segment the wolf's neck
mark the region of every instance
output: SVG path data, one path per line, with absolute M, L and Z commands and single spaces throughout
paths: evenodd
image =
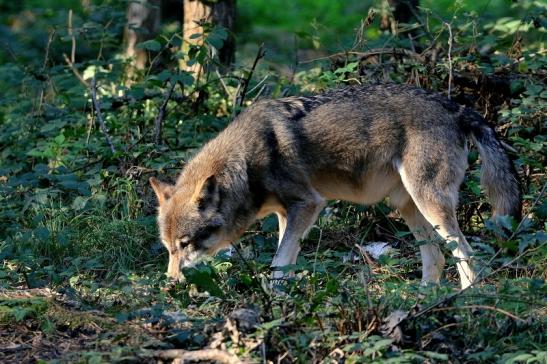
M 241 153 L 241 149 L 234 143 L 229 143 L 221 134 L 206 144 L 190 161 L 185 167 L 177 182 L 177 185 L 182 185 L 188 188 L 194 184 L 198 184 L 212 175 L 216 176 L 218 180 L 229 179 L 235 179 L 246 174 L 246 163 L 244 157 Z

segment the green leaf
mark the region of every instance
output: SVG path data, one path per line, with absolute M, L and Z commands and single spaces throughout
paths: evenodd
M 186 72 L 181 72 L 181 73 L 174 75 L 171 79 L 172 82 L 181 82 L 183 85 L 188 86 L 192 85 L 194 82 L 195 81 L 193 76 L 190 73 Z
M 141 49 L 145 49 L 145 50 L 157 52 L 158 51 L 161 49 L 161 45 L 158 41 L 154 40 L 150 40 L 136 44 L 136 48 Z
M 504 361 L 501 363 L 506 364 L 510 364 L 527 361 L 529 359 L 534 358 L 534 356 L 530 354 L 526 353 L 517 353 L 517 354 L 508 358 Z
M 449 358 L 447 354 L 440 353 L 428 351 L 425 351 L 421 353 L 432 359 L 447 361 Z
M 381 339 L 374 343 L 373 348 L 374 351 L 379 351 L 388 347 L 392 344 L 393 340 L 391 339 Z
M 88 198 L 81 196 L 77 196 L 74 200 L 71 206 L 72 208 L 73 209 L 77 211 L 85 208 L 88 200 Z
M 12 311 L 14 315 L 15 320 L 18 322 L 19 322 L 25 319 L 25 318 L 33 313 L 33 310 L 29 308 L 23 307 L 14 307 Z
M 216 282 L 213 278 L 214 273 L 210 267 L 201 265 L 196 268 L 190 268 L 184 270 L 184 275 L 188 283 L 195 284 L 200 290 L 208 292 L 214 296 L 220 297 L 224 297 L 224 293 Z
M 270 330 L 281 325 L 284 321 L 283 317 L 279 319 L 273 320 L 269 322 L 266 322 L 260 325 L 260 328 L 264 330 Z
M 50 239 L 50 232 L 47 228 L 43 227 L 39 227 L 33 231 L 36 238 L 43 242 L 44 242 Z
M 58 136 L 54 138 L 55 143 L 61 145 L 65 140 L 65 136 L 62 134 L 58 135 Z

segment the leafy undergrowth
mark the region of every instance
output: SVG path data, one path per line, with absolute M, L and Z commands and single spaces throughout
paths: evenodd
M 211 348 L 235 353 L 243 360 L 257 361 L 268 360 L 286 362 L 493 362 L 543 362 L 545 358 L 545 263 L 522 265 L 507 259 L 495 260 L 490 269 L 498 270 L 476 287 L 462 292 L 457 289 L 457 272 L 449 268 L 448 279 L 439 286 L 425 287 L 419 285 L 419 265 L 414 255 L 414 247 L 402 243 L 376 260 L 363 251 L 341 243 L 331 226 L 314 232 L 322 235 L 318 245 L 312 237 L 306 242 L 302 257 L 294 269 L 296 274 L 273 292 L 268 282 L 269 264 L 275 245 L 275 237 L 248 237 L 231 257 L 225 254 L 185 271 L 186 281 L 174 285 L 167 282 L 158 271 L 163 268 L 153 266 L 148 273 L 120 273 L 105 280 L 103 275 L 83 273 L 58 289 L 7 289 L 0 291 L 1 360 L 5 362 L 43 360 L 66 362 L 155 362 L 165 350 L 173 348 L 192 350 Z M 257 244 L 259 251 L 255 259 L 250 259 Z M 537 249 L 523 258 L 532 258 Z
M 181 53 L 174 51 L 182 41 L 176 26 L 165 25 L 157 38 L 138 45 L 149 53 L 152 63 L 147 70 L 128 72 L 131 63 L 122 56 L 120 40 L 125 22 L 125 2 L 109 2 L 74 11 L 72 34 L 68 34 L 66 9 L 25 9 L 25 4 L 13 3 L 14 15 L 0 13 L 0 36 L 11 46 L 6 54 L 0 53 L 0 338 L 0 362 L 167 362 L 189 350 L 215 349 L 252 362 L 348 362 L 546 363 L 547 194 L 545 161 L 547 88 L 545 84 L 545 5 L 538 1 L 521 1 L 498 8 L 498 18 L 492 17 L 487 8 L 458 1 L 444 9 L 422 7 L 415 25 L 400 25 L 396 31 L 381 28 L 378 9 L 371 11 L 356 33 L 342 36 L 355 41 L 342 53 L 289 67 L 294 59 L 285 59 L 288 50 L 264 58 L 255 69 L 249 68 L 255 58 L 244 59 L 225 75 L 216 72 L 216 55 L 228 32 L 217 27 L 206 27 L 202 45 L 190 52 L 191 61 L 203 64 L 206 73 L 199 78 L 179 68 Z M 460 194 L 459 222 L 475 251 L 474 258 L 483 278 L 474 288 L 459 292 L 454 260 L 449 259 L 441 286 L 421 287 L 418 245 L 396 212 L 383 203 L 366 207 L 331 201 L 307 238 L 292 277 L 275 288 L 269 283 L 270 265 L 277 243 L 275 219 L 269 217 L 252 228 L 231 250 L 184 272 L 187 280 L 173 285 L 164 278 L 167 256 L 158 240 L 154 199 L 146 181 L 152 175 L 171 180 L 200 145 L 220 131 L 240 110 L 260 98 L 304 94 L 349 84 L 369 84 L 379 82 L 407 83 L 433 90 L 480 111 L 509 146 L 522 186 L 524 219 L 491 221 L 489 205 L 480 191 L 478 153 L 471 147 L 468 172 Z M 331 34 L 315 21 L 298 35 L 303 47 L 316 47 L 308 53 L 328 56 L 325 50 L 334 47 Z M 388 242 L 392 249 L 377 258 L 365 252 L 369 242 Z M 67 64 L 62 54 L 76 42 L 75 63 Z M 348 18 L 331 13 L 338 29 L 348 29 Z M 290 17 L 291 25 L 280 28 L 281 46 L 286 46 L 287 31 L 299 17 Z M 103 121 L 90 101 L 94 91 L 99 99 Z M 247 35 L 248 39 L 262 39 L 263 29 Z M 313 12 L 315 1 L 302 2 Z M 278 69 L 291 69 L 288 75 L 279 75 Z M 242 45 L 246 51 L 255 45 Z

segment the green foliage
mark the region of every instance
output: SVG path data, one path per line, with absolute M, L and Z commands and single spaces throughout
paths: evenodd
M 0 57 L 0 325 L 18 336 L 28 326 L 58 342 L 85 335 L 75 346 L 79 352 L 62 354 L 67 361 L 111 362 L 150 359 L 146 350 L 170 347 L 197 349 L 215 342 L 242 356 L 258 360 L 401 363 L 451 361 L 516 363 L 545 361 L 546 230 L 545 125 L 547 90 L 544 83 L 545 4 L 538 1 L 421 1 L 421 19 L 411 26 L 424 34 L 410 41 L 404 23 L 396 34 L 380 27 L 381 3 L 333 1 L 249 1 L 239 4 L 240 18 L 235 33 L 239 42 L 238 63 L 233 70 L 220 75 L 217 54 L 229 35 L 228 30 L 205 23 L 204 34 L 193 35 L 204 43 L 181 51 L 182 38 L 176 26 L 166 25 L 159 35 L 136 46 L 150 54 L 150 67 L 130 74 L 128 61 L 120 54 L 126 3 L 107 1 L 87 7 L 69 0 L 0 4 L 0 43 L 9 45 Z M 419 244 L 387 204 L 365 207 L 335 201 L 329 205 L 306 240 L 292 277 L 277 288 L 284 293 L 276 294 L 269 285 L 270 263 L 277 244 L 275 219 L 270 217 L 241 239 L 232 255 L 223 254 L 184 272 L 187 280 L 170 286 L 164 277 L 167 255 L 157 236 L 154 198 L 146 180 L 156 174 L 172 179 L 196 149 L 222 129 L 243 107 L 262 97 L 301 94 L 353 83 L 396 82 L 415 84 L 446 94 L 452 71 L 451 98 L 481 111 L 516 152 L 511 152 L 522 182 L 525 218 L 519 222 L 503 216 L 493 222 L 480 186 L 478 153 L 469 154 L 470 170 L 462 187 L 459 221 L 474 248 L 486 280 L 460 296 L 451 296 L 457 280 L 453 261 L 440 287 L 419 287 L 420 266 L 416 254 Z M 230 312 L 243 307 L 258 313 L 258 325 L 248 332 L 227 323 Z M 390 241 L 399 249 L 369 261 L 354 246 L 370 241 Z M 382 332 L 382 321 L 398 309 L 408 316 L 401 325 L 402 341 Z M 112 153 L 91 103 L 91 79 L 95 77 L 103 119 L 116 151 Z M 159 146 L 155 144 L 155 121 L 164 103 L 166 112 Z M 250 69 L 256 55 L 256 44 L 264 42 L 267 53 L 256 69 Z M 181 62 L 205 67 L 201 78 L 180 68 Z M 45 287 L 61 294 L 54 301 L 32 293 Z M 77 43 L 76 62 L 68 66 L 62 53 L 70 54 L 73 38 Z M 378 15 L 359 29 L 359 22 L 372 6 Z M 296 61 L 318 61 L 294 64 L 296 47 L 310 55 Z M 72 36 L 67 29 L 68 9 L 74 9 Z M 448 62 L 448 23 L 454 38 Z M 241 100 L 243 82 L 249 82 L 245 99 Z M 166 103 L 166 94 L 172 85 L 173 93 Z M 29 297 L 19 298 L 18 291 L 28 292 Z

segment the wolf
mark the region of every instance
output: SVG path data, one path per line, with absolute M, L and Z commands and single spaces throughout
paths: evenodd
M 476 271 L 471 262 L 473 251 L 459 228 L 456 216 L 459 186 L 463 181 L 468 162 L 468 140 L 472 140 L 477 147 L 482 161 L 481 183 L 493 207 L 493 215 L 519 216 L 521 205 L 520 189 L 514 168 L 492 127 L 474 110 L 460 105 L 439 94 L 406 85 L 380 84 L 376 85 L 343 87 L 312 96 L 297 96 L 260 101 L 247 108 L 217 136 L 208 142 L 186 165 L 174 185 L 161 182 L 152 177 L 150 183 L 158 199 L 158 222 L 161 240 L 169 252 L 168 277 L 181 278 L 181 267 L 191 266 L 201 256 L 214 254 L 237 240 L 254 221 L 270 214 L 277 214 L 279 230 L 278 248 L 272 262 L 273 279 L 281 279 L 285 274 L 278 268 L 295 263 L 300 249 L 299 242 L 314 223 L 328 200 L 343 200 L 361 204 L 375 204 L 387 198 L 392 206 L 397 209 L 418 241 L 423 266 L 422 282 L 439 283 L 446 261 L 438 243 L 446 243 L 455 258 L 462 289 L 475 283 Z

